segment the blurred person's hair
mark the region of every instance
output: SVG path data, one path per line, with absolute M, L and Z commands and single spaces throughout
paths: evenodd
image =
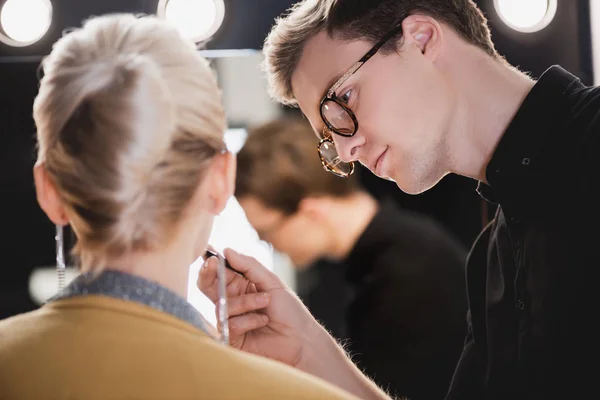
M 201 181 L 211 158 L 225 148 L 223 141 L 226 122 L 216 79 L 206 60 L 199 55 L 194 44 L 183 39 L 176 29 L 156 18 L 119 14 L 91 19 L 81 28 L 69 33 L 55 44 L 52 53 L 42 61 L 44 75 L 34 106 L 38 143 L 38 164 L 43 164 L 58 193 L 77 238 L 74 254 L 79 258 L 83 269 L 101 269 L 108 260 L 130 252 L 155 250 L 169 245 L 176 228 Z
M 297 105 L 291 83 L 292 78 L 307 42 L 317 34 L 324 31 L 331 37 L 342 41 L 365 40 L 374 44 L 402 22 L 408 16 L 414 14 L 427 15 L 447 24 L 469 43 L 480 48 L 492 57 L 502 59 L 495 50 L 485 16 L 472 0 L 305 0 L 297 2 L 283 17 L 279 18 L 266 39 L 264 47 L 265 58 L 264 65 L 267 75 L 270 95 L 282 104 Z M 389 54 L 398 50 L 398 41 L 392 39 L 380 50 L 380 54 Z
M 265 205 L 288 214 L 294 214 L 303 198 L 325 196 L 343 197 L 356 192 L 360 189 L 356 175 L 346 178 L 340 178 L 326 171 L 321 164 L 317 151 L 318 141 L 309 124 L 300 118 L 286 117 L 249 129 L 248 139 L 237 156 L 236 198 L 240 199 L 246 196 L 252 196 L 262 201 Z

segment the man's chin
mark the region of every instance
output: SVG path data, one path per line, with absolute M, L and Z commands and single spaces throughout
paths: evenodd
M 373 170 L 372 170 L 365 165 L 364 167 L 367 169 L 374 175 L 381 179 L 383 179 L 388 181 L 397 182 L 392 177 L 385 175 L 379 175 Z
M 382 179 L 393 182 L 397 182 L 396 181 L 393 177 L 386 175 L 379 175 L 374 172 L 375 171 L 370 170 L 371 172 L 372 173 L 379 178 Z
M 434 180 L 430 179 L 412 179 L 408 181 L 398 179 L 394 181 L 400 190 L 407 194 L 412 195 L 418 195 L 423 193 L 429 190 L 435 186 L 442 178 Z
M 432 184 L 425 183 L 425 179 L 421 180 L 415 179 L 406 180 L 401 177 L 396 177 L 384 175 L 381 176 L 376 174 L 374 171 L 371 171 L 374 175 L 382 179 L 396 183 L 400 190 L 407 194 L 414 195 L 422 194 L 427 191 L 433 187 L 442 179 L 444 175 L 442 175 L 439 179 L 435 180 Z

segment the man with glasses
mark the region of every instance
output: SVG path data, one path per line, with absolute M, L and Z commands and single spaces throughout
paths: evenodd
M 352 162 L 361 162 L 377 175 L 394 181 L 406 193 L 420 193 L 430 188 L 449 172 L 479 180 L 479 194 L 499 206 L 495 220 L 484 230 L 472 248 L 467 264 L 469 330 L 447 399 L 524 399 L 585 398 L 597 391 L 600 328 L 595 320 L 600 304 L 597 292 L 600 212 L 594 193 L 600 170 L 597 159 L 600 148 L 600 88 L 586 87 L 574 76 L 557 66 L 550 68 L 536 81 L 508 64 L 494 49 L 485 18 L 472 0 L 306 0 L 297 4 L 273 29 L 265 42 L 266 69 L 272 93 L 281 103 L 299 106 L 322 141 L 318 151 L 330 169 L 342 174 L 350 173 Z M 288 326 L 274 339 L 247 325 L 235 333 L 248 340 L 240 348 L 284 361 L 336 384 L 364 398 L 384 398 L 342 355 L 296 304 L 269 290 L 272 305 L 262 312 L 269 318 L 266 327 Z M 252 271 L 248 277 L 270 280 L 255 263 L 238 257 L 236 267 Z
M 355 362 L 377 383 L 394 394 L 416 400 L 440 399 L 446 393 L 462 348 L 466 331 L 466 304 L 464 270 L 466 252 L 458 242 L 430 218 L 401 209 L 392 199 L 378 201 L 359 186 L 357 175 L 341 179 L 327 172 L 316 162 L 312 129 L 307 122 L 296 118 L 283 118 L 250 129 L 246 143 L 237 155 L 238 164 L 235 195 L 251 223 L 262 239 L 271 243 L 275 249 L 289 256 L 296 268 L 303 270 L 320 260 L 328 260 L 326 275 L 342 270 L 336 282 L 315 282 L 315 291 L 330 293 L 320 305 L 304 302 L 328 329 L 335 328 L 340 318 L 342 327 L 336 338 L 343 339 Z

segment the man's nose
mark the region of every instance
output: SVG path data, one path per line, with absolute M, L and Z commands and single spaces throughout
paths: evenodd
M 360 149 L 364 146 L 365 142 L 364 138 L 358 131 L 354 136 L 350 137 L 346 137 L 335 134 L 332 135 L 333 140 L 336 147 L 337 152 L 340 158 L 345 162 L 350 162 L 357 161 L 360 155 Z

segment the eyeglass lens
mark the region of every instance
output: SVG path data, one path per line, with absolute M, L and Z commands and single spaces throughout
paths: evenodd
M 355 133 L 355 128 L 356 128 L 354 120 L 347 110 L 335 101 L 331 100 L 326 100 L 322 106 L 322 116 L 335 132 L 342 135 L 351 135 Z
M 339 155 L 334 145 L 330 140 L 325 140 L 319 147 L 319 152 L 323 161 L 332 172 L 338 175 L 345 177 L 350 175 L 353 171 L 353 166 L 351 163 L 347 163 L 340 159 Z

